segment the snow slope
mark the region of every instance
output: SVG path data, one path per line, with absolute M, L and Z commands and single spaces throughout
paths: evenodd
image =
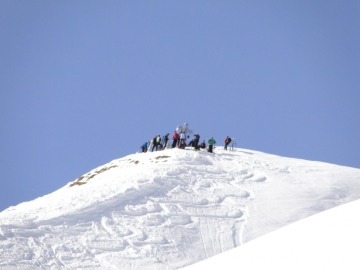
M 0 213 L 0 266 L 14 267 L 14 269 L 74 269 L 78 268 L 101 269 L 178 269 L 231 249 L 274 230 L 311 215 L 341 204 L 360 198 L 360 170 L 318 162 L 287 158 L 241 149 L 231 152 L 216 148 L 215 154 L 175 149 L 143 154 L 134 154 L 113 161 L 93 170 L 49 195 L 7 209 Z
M 317 269 L 336 270 L 340 269 L 355 270 L 360 269 L 359 249 L 360 237 L 359 227 L 360 225 L 360 199 L 317 214 L 270 233 L 254 240 L 249 243 L 187 267 L 183 268 L 184 270 L 221 269 L 242 269 L 253 270 L 266 269 L 289 270 Z

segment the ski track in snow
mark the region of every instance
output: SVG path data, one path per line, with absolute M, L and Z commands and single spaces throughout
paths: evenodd
M 0 213 L 0 267 L 17 269 L 177 269 L 226 251 L 273 230 L 310 215 L 346 202 L 360 198 L 360 170 L 323 163 L 284 158 L 253 151 L 238 149 L 230 153 L 219 148 L 215 148 L 215 154 L 174 149 L 144 154 L 134 154 L 111 162 L 92 171 L 53 193 L 30 202 L 11 207 Z

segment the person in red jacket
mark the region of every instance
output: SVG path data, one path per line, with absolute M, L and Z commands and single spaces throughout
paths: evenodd
M 176 147 L 177 143 L 179 139 L 179 136 L 177 132 L 175 130 L 173 137 L 173 139 L 172 148 Z
M 227 146 L 230 144 L 231 140 L 232 139 L 228 136 L 227 136 L 224 141 L 225 145 L 224 150 L 227 150 Z

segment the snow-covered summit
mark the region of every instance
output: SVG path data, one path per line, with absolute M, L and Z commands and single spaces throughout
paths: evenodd
M 175 149 L 142 154 L 134 154 L 112 161 L 89 172 L 49 195 L 7 209 L 0 213 L 0 266 L 16 266 L 25 269 L 43 268 L 48 269 L 77 268 L 106 269 L 177 269 L 226 251 L 269 232 L 311 215 L 341 204 L 360 198 L 360 170 L 325 163 L 286 158 L 238 148 L 231 152 L 216 148 L 215 154 Z

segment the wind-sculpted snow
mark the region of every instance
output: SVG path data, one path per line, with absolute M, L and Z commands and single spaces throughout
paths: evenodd
M 91 171 L 51 194 L 7 209 L 0 213 L 0 267 L 20 269 L 177 269 L 231 249 L 257 237 L 320 211 L 360 198 L 360 170 L 323 163 L 285 158 L 248 150 L 236 149 L 232 153 L 216 148 L 214 154 L 175 149 L 143 154 L 136 154 L 115 160 Z

